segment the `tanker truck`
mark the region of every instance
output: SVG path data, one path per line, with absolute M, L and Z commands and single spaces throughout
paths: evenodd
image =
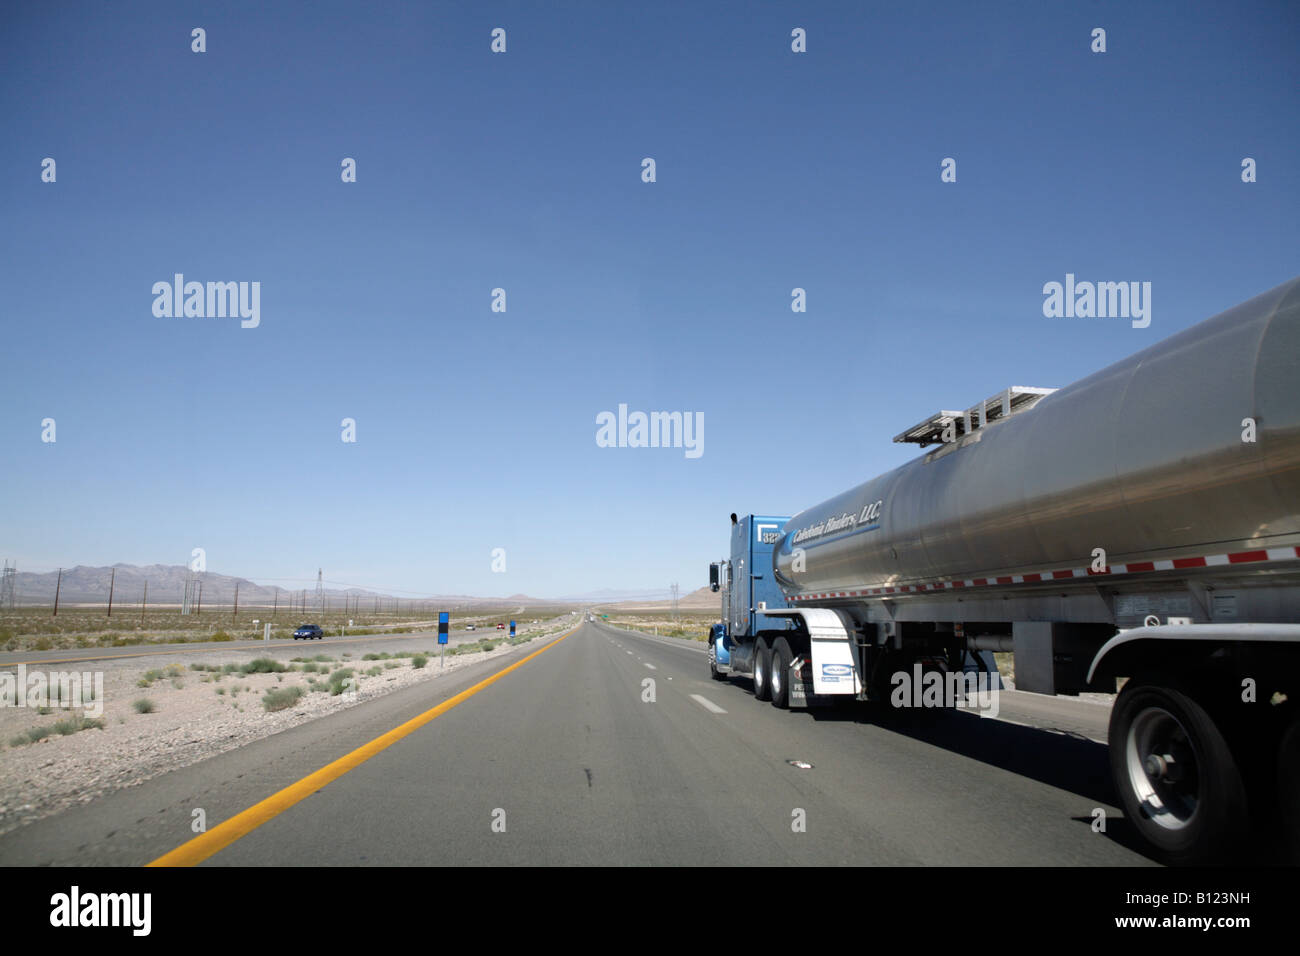
M 1189 863 L 1233 858 L 1251 831 L 1300 843 L 1300 323 L 1299 277 L 1063 388 L 1011 387 L 964 409 L 939 411 L 893 439 L 929 450 L 908 463 L 791 517 L 731 515 L 731 557 L 710 565 L 710 585 L 722 596 L 723 619 L 712 628 L 708 658 L 713 678 L 749 677 L 755 697 L 781 708 L 853 701 L 899 706 L 900 676 L 953 685 L 989 670 L 990 652 L 1013 653 L 1015 689 L 1046 694 L 1115 693 L 1107 736 L 1113 780 L 1125 816 L 1166 862 Z

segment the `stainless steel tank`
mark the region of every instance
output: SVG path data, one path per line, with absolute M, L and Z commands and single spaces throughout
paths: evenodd
M 1104 548 L 1109 565 L 1300 545 L 1300 281 L 1299 277 L 1040 399 L 1033 407 L 995 422 L 791 518 L 773 554 L 777 578 L 787 596 L 1028 573 L 1090 565 L 1094 548 Z M 1257 421 L 1257 442 L 1243 442 L 1243 420 Z M 1262 566 L 1241 566 L 1242 573 L 1261 573 Z

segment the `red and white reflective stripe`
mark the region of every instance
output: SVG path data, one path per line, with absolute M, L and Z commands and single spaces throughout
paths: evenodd
M 1215 555 L 1133 562 L 1110 566 L 1098 572 L 1083 568 L 1044 571 L 1017 575 L 945 581 L 889 587 L 795 595 L 790 600 L 797 601 L 824 600 L 842 597 L 873 596 L 938 590 L 1040 582 L 1055 580 L 1132 574 L 1277 561 L 1293 561 L 1300 557 L 1300 546 L 1279 548 L 1260 549 Z

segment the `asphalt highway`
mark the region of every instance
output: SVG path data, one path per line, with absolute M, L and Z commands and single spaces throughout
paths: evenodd
M 992 720 L 961 712 L 924 720 L 896 720 L 859 707 L 784 712 L 753 698 L 746 681 L 712 682 L 701 645 L 585 623 L 561 639 L 524 645 L 518 651 L 300 726 L 27 826 L 0 838 L 0 864 L 342 865 L 615 864 L 1150 865 L 1114 803 L 1104 745 L 1080 733 L 1027 724 L 1032 714 Z M 194 833 L 195 810 L 203 810 L 207 831 Z M 1106 815 L 1105 833 L 1092 827 L 1098 809 Z

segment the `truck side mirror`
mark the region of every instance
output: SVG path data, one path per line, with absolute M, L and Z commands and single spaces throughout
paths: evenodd
M 720 589 L 719 580 L 719 567 L 717 562 L 709 565 L 709 583 L 711 591 L 716 592 Z

